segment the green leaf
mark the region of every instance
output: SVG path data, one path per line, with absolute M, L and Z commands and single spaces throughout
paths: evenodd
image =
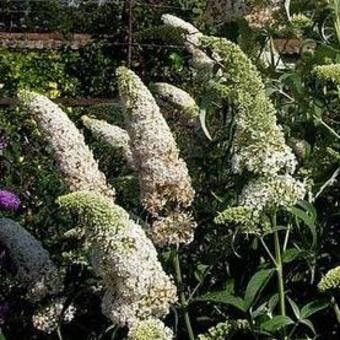
M 298 306 L 291 298 L 287 297 L 289 303 L 297 320 L 300 320 L 301 318 L 301 314 L 300 310 Z
M 195 277 L 197 280 L 197 281 L 201 283 L 204 279 L 206 274 L 206 271 L 209 267 L 209 265 L 199 264 L 198 266 L 197 264 L 196 270 L 194 272 Z
M 305 325 L 311 329 L 311 330 L 314 334 L 315 336 L 316 332 L 316 331 L 313 324 L 310 320 L 306 319 L 302 319 L 301 321 L 300 319 L 300 323 L 304 324 Z
M 314 221 L 312 217 L 308 215 L 305 211 L 299 208 L 293 207 L 292 207 L 289 209 L 291 213 L 305 223 L 305 224 L 310 225 L 314 224 Z
M 265 302 L 259 306 L 256 310 L 252 311 L 250 311 L 250 312 L 252 319 L 255 319 L 262 315 L 265 315 L 266 313 L 267 302 Z
M 290 212 L 300 220 L 304 222 L 309 228 L 310 231 L 312 235 L 312 247 L 314 247 L 316 243 L 317 239 L 317 235 L 316 228 L 313 218 L 306 213 L 305 211 L 299 208 L 293 207 L 292 206 L 289 210 Z
M 293 320 L 287 316 L 285 316 L 279 315 L 281 316 L 276 316 L 269 320 L 263 322 L 260 326 L 261 330 L 267 331 L 272 333 L 273 332 L 280 330 L 280 329 L 289 325 L 294 324 Z
M 305 305 L 301 310 L 301 317 L 304 319 L 306 319 L 312 315 L 328 307 L 329 305 L 328 301 L 326 300 L 315 300 Z
M 225 291 L 227 292 L 231 295 L 233 295 L 235 292 L 234 285 L 235 287 L 235 280 L 231 278 L 229 279 L 225 282 Z
M 271 314 L 272 314 L 279 301 L 279 294 L 277 294 L 279 293 L 275 294 L 269 299 L 268 304 L 268 309 Z
M 313 221 L 314 223 L 317 217 L 317 212 L 315 208 L 312 204 L 307 201 L 306 201 L 302 200 L 304 201 L 299 201 L 298 204 L 301 208 L 302 207 L 311 218 Z
M 291 248 L 289 249 L 288 249 L 283 253 L 282 258 L 283 263 L 289 263 L 293 261 L 298 257 L 301 252 L 301 251 L 295 248 Z
M 202 296 L 196 299 L 196 300 L 201 301 L 209 301 L 213 302 L 226 304 L 231 305 L 244 312 L 248 311 L 247 310 L 244 300 L 240 297 L 235 296 L 226 291 L 215 291 L 217 292 L 212 292 L 205 294 Z
M 257 296 L 264 288 L 270 279 L 272 274 L 274 271 L 274 269 L 264 269 L 266 270 L 261 270 L 254 274 L 254 275 L 250 280 L 247 286 L 245 296 L 245 301 L 246 309 L 249 309 L 250 307 L 254 302 Z

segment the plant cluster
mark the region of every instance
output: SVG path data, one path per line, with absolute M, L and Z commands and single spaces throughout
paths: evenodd
M 18 71 L 20 82 L 11 89 L 18 92 L 19 107 L 0 111 L 0 210 L 0 317 L 1 337 L 12 338 L 71 339 L 78 338 L 148 340 L 193 339 L 206 340 L 239 339 L 336 339 L 340 333 L 339 209 L 340 143 L 339 116 L 340 0 L 308 1 L 244 1 L 232 2 L 225 0 L 218 3 L 235 11 L 226 17 L 211 15 L 211 2 L 201 14 L 201 29 L 174 15 L 162 14 L 161 35 L 155 27 L 142 32 L 142 39 L 180 44 L 183 48 L 175 51 L 167 50 L 171 64 L 153 63 L 149 73 L 139 72 L 147 67 L 132 63 L 134 70 L 108 62 L 113 93 L 119 94 L 120 103 L 73 109 L 56 105 L 44 74 L 37 76 L 38 81 L 24 79 L 25 67 Z M 276 45 L 277 38 L 301 44 L 299 53 L 288 58 Z M 100 80 L 91 91 L 100 93 L 103 84 Z M 10 72 L 5 84 L 9 90 L 12 85 Z M 148 27 L 148 17 L 140 26 Z

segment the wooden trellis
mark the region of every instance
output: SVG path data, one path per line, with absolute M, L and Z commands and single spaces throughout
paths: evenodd
M 0 46 L 4 48 L 27 49 L 59 49 L 65 47 L 69 47 L 72 49 L 79 49 L 93 42 L 95 40 L 88 34 L 72 34 L 70 37 L 66 38 L 62 35 L 58 33 L 18 33 L 0 32 Z

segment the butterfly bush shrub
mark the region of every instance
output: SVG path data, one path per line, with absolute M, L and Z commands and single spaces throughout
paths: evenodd
M 336 1 L 305 2 L 303 7 L 292 0 L 289 8 L 281 1 L 237 1 L 234 7 L 227 1 L 218 4 L 236 9 L 226 20 L 221 16 L 209 18 L 227 25 L 211 25 L 200 30 L 177 16 L 163 14 L 162 41 L 175 36 L 185 49 L 165 52 L 175 56 L 186 77 L 177 77 L 166 68 L 158 68 L 158 72 L 144 72 L 140 63 L 132 69 L 120 66 L 112 78 L 117 84 L 121 104 L 106 107 L 104 115 L 100 109 L 74 109 L 58 106 L 45 96 L 32 92 L 19 92 L 20 114 L 25 117 L 17 127 L 33 130 L 24 137 L 33 145 L 40 140 L 47 150 L 25 154 L 23 163 L 32 161 L 37 175 L 36 184 L 42 170 L 36 161 L 47 155 L 51 159 L 47 171 L 58 177 L 59 189 L 52 192 L 44 186 L 39 195 L 20 189 L 20 201 L 4 188 L 0 193 L 0 203 L 4 214 L 25 222 L 25 229 L 11 220 L 1 219 L 0 228 L 0 272 L 8 281 L 16 270 L 15 280 L 0 284 L 18 293 L 20 321 L 29 316 L 22 327 L 32 338 L 85 337 L 140 340 L 201 339 L 266 339 L 331 338 L 339 334 L 338 212 L 339 140 L 338 117 L 339 107 L 337 35 L 323 36 L 323 32 L 334 31 L 333 21 L 337 14 Z M 284 59 L 275 45 L 276 37 L 305 38 L 314 39 L 309 51 L 304 43 L 297 63 Z M 0 324 L 5 334 L 15 334 L 15 319 L 9 315 L 14 309 L 1 290 L 0 299 Z M 311 14 L 313 5 L 326 8 L 328 20 L 324 21 L 325 10 Z M 230 34 L 229 25 L 237 25 L 237 33 Z M 1 170 L 6 169 L 7 159 L 1 158 Z M 39 210 L 49 210 L 40 221 Z M 30 200 L 40 203 L 32 211 Z M 7 150 L 1 150 L 0 156 L 8 157 Z M 8 269 L 8 257 L 15 267 Z M 40 229 L 31 227 L 38 220 Z M 54 280 L 59 283 L 54 290 Z

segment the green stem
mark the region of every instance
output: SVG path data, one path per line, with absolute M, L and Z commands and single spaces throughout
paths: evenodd
M 320 118 L 316 118 L 317 121 L 323 126 L 334 136 L 339 139 L 340 139 L 340 135 L 333 129 L 324 121 Z
M 285 292 L 284 288 L 283 271 L 282 259 L 281 252 L 280 241 L 279 237 L 278 230 L 276 230 L 277 224 L 276 217 L 276 213 L 274 213 L 272 217 L 272 227 L 275 231 L 274 232 L 275 256 L 278 282 L 278 288 L 280 304 L 280 311 L 281 315 L 285 316 L 286 315 L 285 302 Z
M 57 335 L 59 340 L 63 340 L 62 333 L 61 332 L 60 325 L 58 326 L 56 332 L 57 330 Z
M 176 252 L 174 263 L 175 271 L 176 275 L 176 279 L 179 291 L 180 291 L 180 301 L 182 309 L 184 313 L 184 317 L 187 330 L 189 339 L 191 340 L 195 340 L 195 337 L 192 329 L 189 312 L 188 313 L 187 307 L 187 303 L 184 291 L 183 290 L 183 283 L 181 271 L 179 255 L 177 251 Z

